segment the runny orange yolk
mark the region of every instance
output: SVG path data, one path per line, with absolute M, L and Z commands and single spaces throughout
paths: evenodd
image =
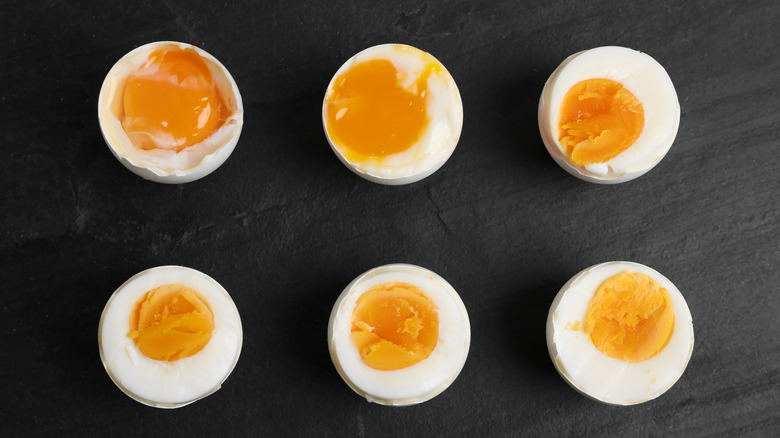
M 674 326 L 675 315 L 672 303 L 666 289 L 662 288 L 654 279 L 644 274 L 626 271 L 607 279 L 597 290 L 589 305 L 584 322 L 584 330 L 598 349 L 610 357 L 629 362 L 639 362 L 650 358 L 662 351 L 672 337 Z
M 122 126 L 133 144 L 143 150 L 164 149 L 179 151 L 204 140 L 227 119 L 226 108 L 212 78 L 211 72 L 203 58 L 191 49 L 166 48 L 158 50 L 150 54 L 147 61 L 134 73 L 128 78 L 124 91 Z
M 425 102 L 431 97 L 428 87 L 428 78 L 433 73 L 442 73 L 439 62 L 431 62 L 426 65 L 421 75 L 409 86 L 401 86 L 405 74 L 398 71 L 390 60 L 384 59 L 375 59 L 357 63 L 335 79 L 332 91 L 327 99 L 327 110 L 326 123 L 328 132 L 334 142 L 349 161 L 358 162 L 368 158 L 380 158 L 407 150 L 419 140 L 429 123 Z
M 364 363 L 373 368 L 381 370 L 398 370 L 415 364 L 429 357 L 438 342 L 439 328 L 438 312 L 435 305 L 419 288 L 405 283 L 390 282 L 375 286 L 361 295 L 352 314 L 351 336 L 354 344 L 358 350 Z
M 581 166 L 608 161 L 628 149 L 639 138 L 644 126 L 644 111 L 642 103 L 620 83 L 609 79 L 588 79 L 574 85 L 566 94 L 563 100 L 559 116 L 559 140 L 573 163 Z
M 214 316 L 206 300 L 194 290 L 185 286 L 176 284 L 168 284 L 153 289 L 145 294 L 136 304 L 130 316 L 130 331 L 128 335 L 143 354 L 151 359 L 171 362 L 194 355 L 203 349 L 210 341 L 214 327 Z

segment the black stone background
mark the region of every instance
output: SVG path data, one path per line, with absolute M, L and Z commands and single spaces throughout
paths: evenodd
M 87 2 L 10 0 L 0 15 L 0 177 L 2 193 L 0 221 L 0 435 L 98 436 L 102 435 L 465 436 L 705 436 L 776 436 L 780 428 L 780 348 L 778 327 L 780 270 L 778 139 L 780 88 L 780 3 L 773 1 L 636 2 L 553 0 L 544 1 L 244 2 Z M 681 289 L 693 314 L 696 340 L 689 368 L 675 386 L 659 399 L 630 408 L 603 405 L 576 394 L 555 372 L 545 348 L 545 321 L 550 303 L 562 284 L 584 267 L 610 260 L 638 261 L 659 270 Z M 237 81 L 245 103 L 245 127 L 236 150 L 220 169 L 198 182 L 168 186 L 145 181 L 123 168 L 104 145 L 95 111 L 100 85 L 112 64 L 132 48 L 156 40 L 180 40 L 198 45 L 222 60 Z M 213 276 L 232 294 L 243 320 L 245 337 L 241 359 L 220 392 L 185 408 L 169 411 L 142 406 L 121 393 L 106 375 L 98 356 L 97 327 L 102 308 L 115 288 L 140 270 L 167 263 L 190 266 Z M 331 306 L 344 286 L 366 269 L 392 262 L 415 263 L 439 273 L 458 290 L 470 314 L 473 335 L 469 358 L 459 378 L 439 397 L 416 407 L 392 408 L 367 403 L 343 383 L 329 360 L 325 330 Z M 422 182 L 400 187 L 379 186 L 356 177 L 335 158 L 322 132 L 320 110 L 325 87 L 339 66 L 356 51 L 386 42 L 410 43 L 442 60 L 459 85 L 465 109 L 464 131 L 454 155 L 442 169 Z M 682 110 L 679 134 L 670 152 L 656 168 L 638 180 L 614 186 L 592 185 L 569 176 L 548 157 L 537 130 L 537 102 L 546 78 L 568 54 L 601 45 L 621 45 L 647 52 L 664 65 L 676 86 Z

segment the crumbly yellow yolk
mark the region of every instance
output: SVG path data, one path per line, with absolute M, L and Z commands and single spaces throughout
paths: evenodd
M 203 141 L 227 119 L 227 108 L 213 81 L 211 73 L 204 59 L 192 49 L 167 48 L 158 50 L 150 54 L 145 64 L 129 77 L 125 86 L 123 100 L 124 115 L 121 119 L 123 128 L 134 145 L 144 150 L 159 149 L 166 149 L 178 151 Z
M 439 328 L 438 311 L 435 305 L 419 288 L 405 283 L 390 282 L 375 286 L 361 295 L 352 314 L 351 334 L 353 343 L 359 351 L 362 359 L 368 366 L 381 370 L 398 370 L 415 364 L 429 357 L 438 342 Z
M 564 97 L 559 116 L 559 140 L 573 163 L 581 166 L 608 161 L 623 152 L 636 142 L 644 128 L 644 111 L 642 103 L 620 83 L 609 79 L 588 79 L 573 86 Z
M 429 119 L 426 108 L 426 100 L 430 98 L 428 87 L 428 78 L 433 73 L 441 73 L 440 63 L 434 61 L 426 65 L 421 75 L 409 85 L 402 86 L 402 81 L 406 82 L 405 74 L 398 71 L 390 60 L 382 59 L 375 59 L 357 63 L 335 79 L 332 91 L 327 99 L 327 112 L 326 121 L 328 132 L 334 142 L 349 161 L 358 162 L 370 158 L 380 158 L 407 150 L 417 142 L 429 124 Z
M 610 278 L 600 285 L 590 302 L 584 321 L 584 330 L 598 349 L 610 357 L 629 362 L 639 362 L 651 358 L 664 349 L 673 334 L 675 315 L 672 303 L 666 289 L 662 288 L 655 280 L 644 274 L 626 271 Z
M 153 289 L 145 294 L 136 304 L 130 316 L 130 331 L 128 335 L 143 354 L 151 359 L 171 362 L 194 355 L 203 349 L 210 341 L 214 327 L 214 316 L 206 300 L 194 290 L 185 286 L 176 284 L 168 284 Z

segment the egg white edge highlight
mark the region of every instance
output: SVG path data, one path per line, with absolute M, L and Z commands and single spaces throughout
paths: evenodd
M 618 405 L 634 405 L 654 399 L 663 394 L 677 382 L 684 372 L 691 358 L 694 342 L 694 333 L 691 313 L 682 294 L 671 281 L 650 267 L 635 262 L 615 261 L 591 266 L 572 277 L 561 289 L 554 299 L 548 315 L 546 331 L 548 350 L 552 361 L 557 371 L 571 387 L 588 397 L 601 402 Z M 630 364 L 607 356 L 596 348 L 582 329 L 576 331 L 564 328 L 569 321 L 561 313 L 563 300 L 590 300 L 600 285 L 607 279 L 624 271 L 640 272 L 651 277 L 667 290 L 674 307 L 675 318 L 673 335 L 664 349 L 655 356 L 645 361 Z M 575 341 L 581 347 L 587 349 L 588 357 L 584 359 L 564 350 L 562 344 L 576 336 L 584 337 L 587 342 Z M 663 362 L 671 363 L 675 370 L 664 377 L 656 375 L 652 368 Z M 583 383 L 580 379 L 580 374 L 589 372 L 599 374 L 604 380 L 613 379 L 609 384 L 594 378 L 592 383 Z M 598 369 L 586 368 L 589 358 L 598 358 Z M 634 383 L 619 380 L 627 377 L 626 373 L 633 373 Z M 641 397 L 632 397 L 624 393 L 645 391 Z M 584 324 L 585 311 L 576 320 Z M 581 296 L 577 297 L 577 288 L 582 286 Z M 565 341 L 564 336 L 571 337 Z M 578 367 L 575 363 L 584 364 Z
M 128 396 L 145 405 L 162 408 L 178 408 L 199 400 L 218 390 L 231 373 L 238 361 L 242 347 L 243 335 L 241 320 L 237 309 L 229 294 L 216 280 L 197 270 L 181 266 L 161 266 L 142 271 L 129 279 L 116 290 L 109 299 L 102 313 L 98 330 L 98 337 L 100 356 L 106 370 L 113 382 Z M 214 331 L 208 344 L 199 352 L 192 356 L 173 362 L 157 361 L 144 356 L 128 336 L 130 313 L 138 300 L 149 291 L 164 284 L 179 284 L 192 288 L 206 300 L 214 315 Z
M 348 285 L 337 299 L 330 316 L 328 330 L 329 349 L 333 363 L 343 380 L 357 393 L 369 401 L 385 405 L 400 406 L 422 403 L 438 395 L 450 386 L 462 370 L 468 355 L 471 334 L 469 318 L 465 306 L 454 288 L 441 277 L 433 272 L 415 265 L 403 264 L 391 264 L 372 269 L 359 276 Z M 373 369 L 364 363 L 351 338 L 351 318 L 358 298 L 371 287 L 388 282 L 404 282 L 420 288 L 438 307 L 439 323 L 439 339 L 436 347 L 429 357 L 411 366 L 399 370 L 387 371 Z
M 145 179 L 168 184 L 176 184 L 194 181 L 210 174 L 225 162 L 237 145 L 243 126 L 243 102 L 236 83 L 224 65 L 212 55 L 196 46 L 174 41 L 159 41 L 143 45 L 132 50 L 117 61 L 105 77 L 98 99 L 98 117 L 102 135 L 113 155 L 128 169 Z M 179 152 L 162 150 L 143 151 L 133 145 L 111 108 L 114 99 L 123 92 L 119 88 L 124 86 L 129 75 L 135 71 L 147 60 L 150 53 L 166 46 L 170 46 L 182 49 L 192 49 L 205 60 L 211 72 L 215 84 L 226 101 L 232 96 L 235 100 L 235 110 L 222 125 L 206 139 Z M 159 165 L 164 161 L 175 164 L 166 166 Z M 177 168 L 186 166 L 185 170 Z
M 632 180 L 646 173 L 656 166 L 671 148 L 679 128 L 680 108 L 676 90 L 666 70 L 654 59 L 645 53 L 624 47 L 606 46 L 578 52 L 566 58 L 550 76 L 546 82 L 539 103 L 538 117 L 540 132 L 546 148 L 555 161 L 567 172 L 578 178 L 592 183 L 613 184 Z M 645 112 L 645 125 L 639 139 L 630 148 L 609 161 L 583 167 L 572 163 L 557 138 L 558 115 L 563 98 L 572 86 L 581 81 L 594 78 L 605 78 L 617 81 L 634 94 L 643 105 Z
M 456 83 L 446 67 L 434 56 L 415 47 L 403 44 L 389 43 L 367 48 L 347 60 L 334 75 L 327 87 L 322 106 L 322 124 L 329 145 L 341 162 L 356 174 L 372 182 L 388 185 L 402 185 L 419 181 L 429 176 L 442 167 L 454 152 L 462 132 L 463 118 L 463 109 L 462 100 Z M 330 136 L 327 125 L 327 114 L 328 98 L 331 94 L 336 79 L 358 63 L 374 59 L 389 59 L 400 73 L 421 72 L 425 57 L 429 57 L 436 62 L 442 71 L 442 75 L 431 75 L 428 80 L 428 89 L 433 93 L 434 99 L 427 99 L 426 114 L 441 113 L 448 115 L 437 123 L 433 120 L 416 144 L 409 149 L 392 155 L 376 159 L 370 159 L 360 163 L 353 163 L 346 158 L 340 148 Z M 414 154 L 410 160 L 410 153 Z

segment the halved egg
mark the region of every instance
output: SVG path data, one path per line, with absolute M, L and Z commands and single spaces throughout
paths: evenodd
M 108 73 L 101 88 L 98 105 L 99 124 L 106 142 L 112 152 L 123 165 L 143 178 L 162 183 L 185 183 L 204 177 L 224 163 L 236 146 L 243 124 L 243 104 L 235 82 L 225 67 L 215 58 L 206 52 L 189 44 L 168 41 L 150 43 L 135 49 L 120 59 Z
M 551 305 L 547 321 L 547 343 L 549 352 L 555 367 L 567 383 L 582 394 L 605 403 L 620 405 L 633 405 L 654 399 L 664 393 L 680 378 L 691 357 L 694 339 L 692 317 L 683 296 L 673 283 L 656 271 L 641 264 L 629 262 L 607 262 L 587 268 L 574 276 L 563 286 Z
M 130 278 L 114 292 L 106 304 L 99 323 L 98 334 L 100 357 L 109 376 L 120 389 L 136 401 L 150 406 L 162 408 L 177 408 L 206 397 L 220 388 L 237 363 L 242 345 L 242 326 L 238 312 L 230 296 L 224 288 L 212 278 L 196 270 L 180 266 L 162 266 L 143 271 Z
M 623 47 L 607 46 L 579 52 L 565 59 L 546 82 L 539 103 L 539 127 L 544 144 L 552 157 L 563 169 L 576 177 L 589 182 L 604 184 L 620 183 L 637 178 L 652 169 L 666 155 L 676 136 L 679 125 L 680 109 L 676 92 L 671 80 L 662 66 L 647 54 Z
M 431 399 L 446 389 L 455 379 L 464 365 L 470 345 L 470 322 L 464 305 L 454 288 L 437 274 L 418 266 L 405 264 L 391 264 L 371 269 L 358 277 L 346 287 L 335 303 L 329 320 L 328 339 L 331 358 L 339 374 L 353 390 L 371 402 L 396 406 L 417 404 Z
M 363 178 L 380 184 L 397 185 L 416 182 L 432 174 L 446 162 L 455 149 L 462 129 L 463 111 L 460 94 L 453 78 L 441 63 L 431 55 L 414 47 L 398 44 L 383 44 L 363 50 L 345 62 L 336 73 L 328 86 L 324 99 L 322 117 L 326 136 L 334 152 L 348 168 Z

